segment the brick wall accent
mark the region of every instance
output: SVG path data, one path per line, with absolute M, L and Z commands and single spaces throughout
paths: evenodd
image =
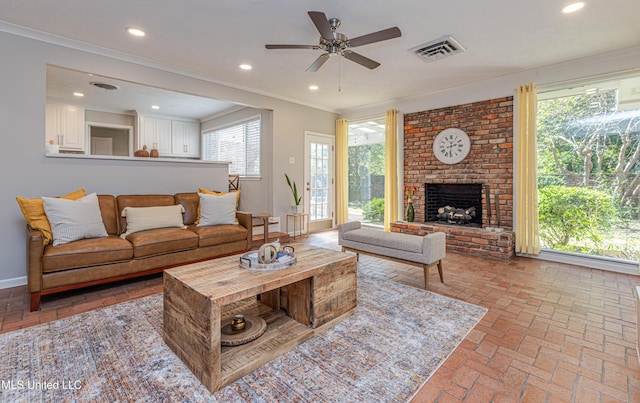
M 487 204 L 486 193 L 482 194 L 483 216 L 483 227 L 480 231 L 494 232 L 490 237 L 495 235 L 494 228 L 501 228 L 504 232 L 500 235 L 504 248 L 512 248 L 512 239 L 506 240 L 504 233 L 512 234 L 513 204 L 513 96 L 419 112 L 404 115 L 404 182 L 406 186 L 416 186 L 418 190 L 413 198 L 416 225 L 424 223 L 424 206 L 425 202 L 424 183 L 459 183 L 463 184 L 480 183 L 489 187 L 491 201 Z M 448 128 L 459 128 L 469 135 L 471 142 L 471 150 L 466 159 L 457 164 L 450 165 L 440 162 L 433 154 L 433 141 L 440 132 Z M 457 249 L 467 251 L 479 251 L 485 241 L 481 241 L 479 245 L 461 246 Z M 514 254 L 507 250 L 495 252 L 504 257 L 509 258 Z M 453 239 L 449 239 L 449 247 L 453 246 Z

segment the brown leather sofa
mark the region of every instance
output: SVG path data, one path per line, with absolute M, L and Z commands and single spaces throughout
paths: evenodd
M 197 193 L 180 193 L 173 195 L 99 195 L 99 205 L 108 237 L 78 240 L 59 246 L 45 245 L 42 232 L 29 227 L 27 240 L 28 290 L 31 295 L 30 310 L 34 311 L 39 308 L 41 296 L 73 289 L 156 273 L 170 267 L 246 251 L 250 249 L 252 240 L 252 217 L 250 213 L 235 213 L 239 224 L 199 227 L 194 224 L 198 216 L 199 197 Z M 125 207 L 145 207 L 173 205 L 178 203 L 184 206 L 183 222 L 188 228 L 162 228 L 146 230 L 128 235 L 126 240 L 118 236 L 126 230 L 126 218 L 120 215 Z

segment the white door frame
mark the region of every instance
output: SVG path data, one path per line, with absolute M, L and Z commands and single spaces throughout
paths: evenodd
M 310 182 L 310 145 L 313 139 L 323 140 L 323 142 L 330 144 L 330 161 L 329 166 L 330 174 L 329 193 L 328 197 L 329 201 L 329 212 L 331 223 L 331 227 L 335 227 L 335 136 L 323 133 L 309 131 L 305 131 L 304 171 L 304 189 L 305 195 L 304 200 L 305 212 L 310 212 L 310 191 L 308 185 Z M 316 220 L 319 221 L 328 221 L 326 220 Z

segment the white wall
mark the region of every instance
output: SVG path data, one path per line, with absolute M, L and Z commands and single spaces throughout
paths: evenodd
M 170 193 L 194 191 L 199 187 L 226 189 L 227 170 L 199 164 L 45 158 L 44 153 L 45 101 L 46 96 L 45 77 L 47 63 L 201 96 L 226 100 L 273 111 L 273 141 L 267 146 L 268 154 L 264 156 L 267 166 L 261 183 L 272 193 L 256 195 L 264 202 L 264 210 L 283 218 L 290 204 L 284 195 L 288 193 L 283 173 L 296 171 L 295 180 L 302 181 L 304 130 L 334 133 L 336 114 L 303 106 L 197 79 L 116 59 L 22 37 L 0 31 L 0 46 L 3 56 L 0 62 L 0 113 L 2 148 L 0 167 L 2 182 L 0 193 L 0 228 L 4 229 L 0 248 L 0 288 L 24 283 L 26 274 L 26 246 L 25 223 L 15 200 L 16 196 L 28 197 L 55 196 L 83 187 L 88 191 L 109 194 L 152 193 Z M 280 159 L 282 147 L 298 157 L 294 166 L 285 165 Z

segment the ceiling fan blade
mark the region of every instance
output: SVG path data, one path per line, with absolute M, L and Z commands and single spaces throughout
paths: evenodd
M 346 50 L 342 53 L 345 58 L 361 65 L 370 69 L 374 69 L 381 65 L 380 63 L 354 52 Z
M 309 11 L 308 14 L 322 37 L 327 40 L 334 40 L 333 32 L 326 16 L 325 13 L 316 11 Z
M 401 36 L 401 30 L 397 27 L 394 27 L 354 38 L 349 40 L 350 47 L 355 47 L 377 42 L 399 37 Z
M 316 50 L 321 48 L 317 45 L 297 45 L 277 44 L 269 44 L 265 45 L 266 50 L 267 49 L 309 49 Z
M 307 69 L 306 71 L 309 72 L 315 72 L 328 60 L 330 56 L 329 53 L 325 53 L 317 58 Z

